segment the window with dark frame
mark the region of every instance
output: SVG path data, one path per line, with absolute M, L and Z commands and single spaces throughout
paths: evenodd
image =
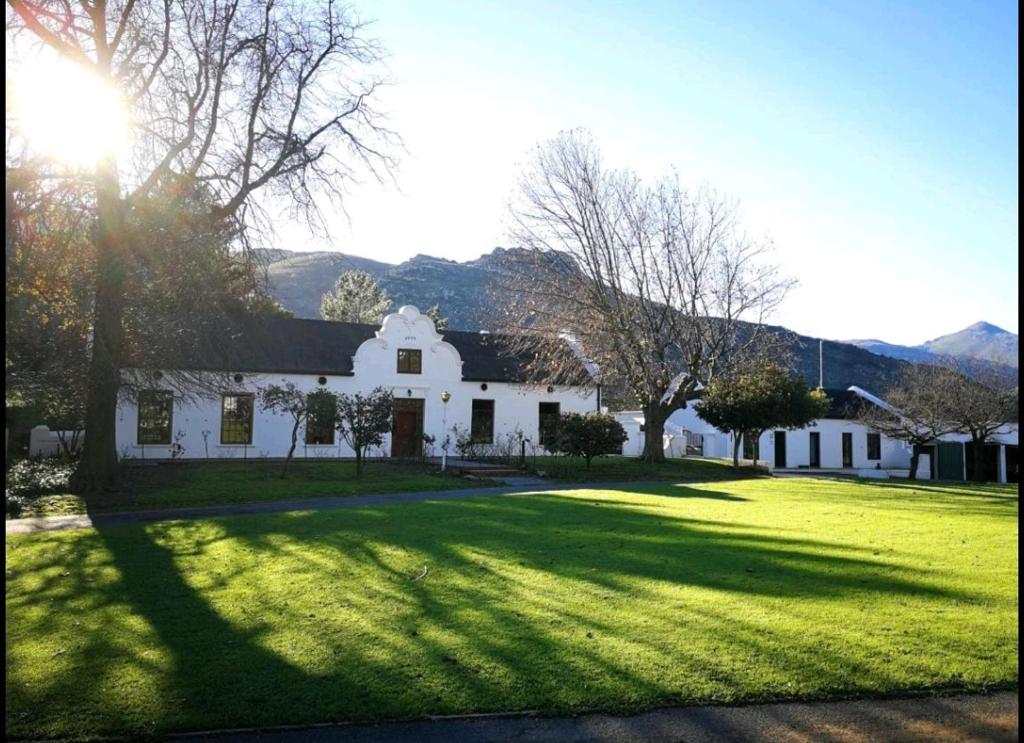
M 418 349 L 398 349 L 397 356 L 397 369 L 398 373 L 413 374 L 418 374 L 422 373 L 422 351 Z
M 881 460 L 881 444 L 880 433 L 867 433 L 867 460 Z
M 494 442 L 494 414 L 495 404 L 494 400 L 488 400 L 472 399 L 471 438 L 473 443 L 482 443 L 489 444 Z
M 252 443 L 253 428 L 254 398 L 253 394 L 227 394 L 222 397 L 221 440 L 221 445 L 248 445 Z
M 541 402 L 539 405 L 539 442 L 541 446 L 548 447 L 553 446 L 556 440 L 558 425 L 560 414 L 560 403 L 554 402 Z
M 318 410 L 314 407 L 309 410 L 305 431 L 305 445 L 335 445 L 335 418 L 329 414 L 334 409 L 326 407 L 322 410 Z
M 145 390 L 138 393 L 138 416 L 137 441 L 139 445 L 170 445 L 172 441 L 173 393 L 169 391 L 157 390 Z

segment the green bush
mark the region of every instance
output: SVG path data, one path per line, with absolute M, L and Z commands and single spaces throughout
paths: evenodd
M 56 458 L 47 459 L 27 459 L 16 462 L 7 470 L 5 485 L 6 514 L 16 516 L 22 512 L 29 501 L 44 495 L 67 492 L 76 463 Z
M 592 457 L 621 452 L 623 443 L 628 439 L 622 426 L 612 415 L 595 413 L 584 415 L 576 413 L 565 413 L 560 418 L 554 445 L 555 451 L 572 456 L 580 456 L 584 458 L 589 469 Z

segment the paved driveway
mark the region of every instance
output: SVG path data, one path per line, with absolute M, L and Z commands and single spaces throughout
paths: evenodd
M 508 741 L 586 743 L 708 743 L 720 741 L 790 743 L 949 743 L 1018 741 L 1018 695 L 1016 691 L 991 694 L 813 703 L 791 703 L 739 706 L 666 708 L 628 717 L 592 714 L 575 717 L 541 718 L 527 716 L 465 718 L 388 724 L 325 726 L 261 732 L 239 732 L 185 736 L 185 740 L 218 743 L 441 743 L 456 741 L 468 743 L 496 743 Z

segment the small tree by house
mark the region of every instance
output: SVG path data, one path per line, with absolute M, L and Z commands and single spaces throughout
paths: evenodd
M 627 438 L 627 434 L 621 424 L 610 415 L 593 413 L 585 415 L 574 413 L 561 414 L 554 445 L 556 451 L 572 456 L 583 456 L 589 469 L 593 457 L 619 452 Z
M 885 393 L 886 408 L 871 404 L 861 406 L 857 415 L 857 420 L 875 431 L 892 439 L 902 441 L 911 446 L 911 457 L 909 479 L 915 479 L 919 460 L 921 447 L 934 443 L 942 436 L 955 431 L 956 427 L 948 417 L 947 404 L 949 372 L 939 367 L 921 364 L 911 364 L 903 369 L 897 382 Z
M 449 329 L 449 320 L 443 313 L 439 305 L 435 304 L 425 311 L 425 315 L 433 321 L 438 332 L 441 333 Z
M 333 290 L 323 295 L 321 305 L 321 315 L 325 320 L 369 324 L 378 324 L 391 307 L 392 303 L 387 293 L 368 272 L 360 271 L 347 271 L 339 276 Z
M 769 362 L 757 365 L 727 378 L 714 379 L 706 388 L 695 408 L 699 417 L 722 431 L 734 434 L 733 457 L 734 467 L 739 468 L 739 452 L 742 439 L 746 437 L 755 442 L 755 466 L 757 457 L 756 442 L 764 431 L 774 429 L 794 429 L 802 427 L 826 414 L 828 407 L 828 398 L 821 390 L 810 390 L 804 381 L 791 377 L 785 368 Z
M 342 394 L 338 395 L 336 404 L 337 416 L 337 429 L 342 437 L 354 451 L 356 459 L 356 476 L 362 476 L 365 453 L 369 447 L 382 445 L 386 434 L 391 430 L 394 403 L 392 392 L 382 387 L 377 387 L 368 393 Z
M 294 383 L 287 382 L 283 385 L 269 385 L 260 389 L 258 395 L 259 403 L 262 410 L 292 416 L 291 441 L 281 475 L 285 476 L 297 445 L 299 431 L 312 418 L 322 421 L 326 419 L 333 422 L 335 413 L 334 395 L 326 390 L 317 390 L 308 394 L 298 389 Z

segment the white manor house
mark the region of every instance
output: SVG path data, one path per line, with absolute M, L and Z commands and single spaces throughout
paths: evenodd
M 381 385 L 394 394 L 393 430 L 382 446 L 368 454 L 377 457 L 416 457 L 424 453 L 424 433 L 435 438 L 432 454 L 440 455 L 445 434 L 455 428 L 472 433 L 475 442 L 489 443 L 519 433 L 534 445 L 541 445 L 542 422 L 565 412 L 591 412 L 599 409 L 599 385 L 588 376 L 580 386 L 557 386 L 529 384 L 524 360 L 506 351 L 499 335 L 458 331 L 438 332 L 432 320 L 410 305 L 386 316 L 380 326 L 328 321 L 271 317 L 260 320 L 258 328 L 232 339 L 234 368 L 207 371 L 227 372 L 234 385 L 218 397 L 185 398 L 159 385 L 123 396 L 116 415 L 118 455 L 126 459 L 235 459 L 285 456 L 291 446 L 292 416 L 259 409 L 258 392 L 261 387 L 289 382 L 308 393 L 321 388 L 336 393 L 366 392 Z M 353 453 L 330 424 L 311 421 L 300 434 L 295 457 L 352 457 Z M 124 369 L 126 381 L 133 371 Z
M 230 340 L 232 369 L 212 368 L 196 364 L 190 370 L 215 373 L 231 386 L 216 396 L 181 396 L 168 383 L 139 387 L 131 369 L 122 370 L 131 393 L 122 395 L 116 415 L 118 455 L 128 460 L 284 458 L 290 448 L 293 420 L 290 414 L 261 410 L 257 394 L 262 387 L 290 382 L 305 393 L 323 389 L 336 393 L 366 392 L 381 385 L 394 395 L 393 426 L 383 445 L 367 453 L 372 457 L 439 456 L 446 433 L 450 436 L 449 454 L 455 454 L 455 430 L 485 444 L 523 438 L 532 450 L 542 450 L 547 422 L 566 412 L 588 413 L 601 410 L 601 387 L 581 362 L 580 384 L 555 386 L 530 383 L 526 358 L 511 353 L 500 335 L 459 331 L 438 332 L 432 320 L 413 306 L 404 306 L 375 325 L 276 317 L 262 318 Z M 864 389 L 853 387 L 845 390 L 829 389 L 830 409 L 824 417 L 799 430 L 765 432 L 758 441 L 759 460 L 772 471 L 815 471 L 878 476 L 907 476 L 911 453 L 908 445 L 867 429 L 853 414 L 857 404 L 887 404 Z M 664 445 L 667 456 L 697 455 L 725 459 L 731 457 L 732 437 L 699 419 L 692 401 L 686 408 L 675 412 L 666 423 Z M 970 477 L 973 461 L 966 435 L 950 435 L 923 450 L 917 474 L 920 479 L 961 480 Z M 355 456 L 330 422 L 309 421 L 300 431 L 296 458 L 345 458 Z M 985 450 L 986 479 L 1004 482 L 1018 481 L 1018 427 L 1014 423 L 996 435 Z M 643 452 L 643 414 L 635 410 L 614 413 L 629 435 L 621 453 L 635 456 Z M 55 451 L 54 433 L 42 426 L 32 432 L 34 453 Z M 743 442 L 743 458 L 749 461 L 754 455 L 753 442 Z

